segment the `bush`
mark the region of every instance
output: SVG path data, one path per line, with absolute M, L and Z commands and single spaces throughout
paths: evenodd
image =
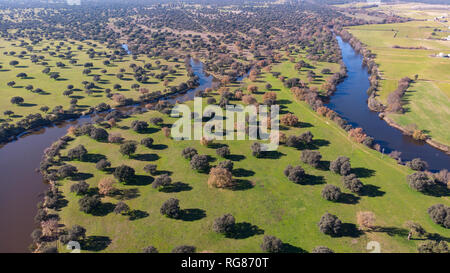
M 312 253 L 334 253 L 334 251 L 327 247 L 323 246 L 319 246 L 315 247 L 312 251 Z
M 311 144 L 313 141 L 313 137 L 314 137 L 312 133 L 309 131 L 307 131 L 303 133 L 299 136 L 299 140 L 305 145 Z
M 106 169 L 111 167 L 111 162 L 110 162 L 105 159 L 103 159 L 99 160 L 96 164 L 96 168 L 101 171 L 105 171 Z
M 303 150 L 301 156 L 301 161 L 310 165 L 316 168 L 317 167 L 319 166 L 320 161 L 322 157 L 320 153 L 321 152 L 309 150 Z
M 160 213 L 170 218 L 177 219 L 181 216 L 181 210 L 179 206 L 179 200 L 174 198 L 171 198 L 166 201 L 165 201 L 160 209 Z
M 419 171 L 424 171 L 428 169 L 428 163 L 425 161 L 418 158 L 413 159 L 413 160 L 406 163 L 406 166 L 412 169 L 412 170 Z
M 422 172 L 417 172 L 407 176 L 407 180 L 409 184 L 410 187 L 415 190 L 421 192 L 426 192 L 430 190 L 435 184 L 434 180 L 431 179 L 426 173 Z
M 117 203 L 114 209 L 114 213 L 117 214 L 127 215 L 130 211 L 130 207 L 126 204 L 123 202 L 121 201 Z
M 257 142 L 255 142 L 251 145 L 252 155 L 258 158 L 262 156 L 262 151 L 261 144 Z
M 290 165 L 286 167 L 286 168 L 284 171 L 285 176 L 287 176 L 289 180 L 295 183 L 300 184 L 305 176 L 305 172 L 303 168 L 301 166 L 297 166 L 293 167 Z
M 83 161 L 88 153 L 86 149 L 83 145 L 79 145 L 73 148 L 68 151 L 68 155 L 69 159 L 74 160 L 78 160 Z
M 282 241 L 276 237 L 274 236 L 266 235 L 263 237 L 263 241 L 261 245 L 261 249 L 265 252 L 274 253 L 278 253 L 282 251 L 283 245 Z
M 150 122 L 155 125 L 158 126 L 162 124 L 163 123 L 163 119 L 159 117 L 154 117 L 150 119 Z
M 232 187 L 234 184 L 232 177 L 232 173 L 228 170 L 223 168 L 216 167 L 211 169 L 208 180 L 208 184 L 210 187 L 221 188 L 225 188 Z
M 217 155 L 224 158 L 228 157 L 230 155 L 230 151 L 229 147 L 225 146 L 224 146 L 222 147 L 221 147 L 217 149 L 216 150 Z
M 233 229 L 235 224 L 235 218 L 230 214 L 226 214 L 222 216 L 215 219 L 213 225 L 213 230 L 218 233 L 224 234 L 232 232 Z
M 145 138 L 141 140 L 141 145 L 143 145 L 148 148 L 151 148 L 153 144 L 154 141 L 153 138 L 147 137 L 149 138 Z
M 424 243 L 423 242 L 420 246 L 419 244 L 418 251 L 420 253 L 450 253 L 450 251 L 447 243 L 444 241 L 436 242 L 438 241 L 428 241 Z
M 99 197 L 97 196 L 85 196 L 78 201 L 80 211 L 82 211 L 86 213 L 90 213 L 94 211 L 101 203 L 101 201 Z
M 350 173 L 351 169 L 350 159 L 348 157 L 340 156 L 336 159 L 337 160 L 331 162 L 330 165 L 330 170 L 335 173 L 337 173 L 344 176 L 344 175 L 348 175 Z
M 196 251 L 196 247 L 192 246 L 183 245 L 175 247 L 172 251 L 172 253 L 195 253 Z
M 343 180 L 344 187 L 352 192 L 357 194 L 361 194 L 363 190 L 364 186 L 362 182 L 357 178 L 355 174 L 352 174 L 342 177 L 342 182 Z
M 288 113 L 280 118 L 280 121 L 282 125 L 289 126 L 295 126 L 297 125 L 299 121 L 297 117 L 297 116 L 294 115 L 290 113 Z
M 71 177 L 75 175 L 77 171 L 78 171 L 76 167 L 71 165 L 66 164 L 59 168 L 57 172 L 60 179 L 63 179 L 67 177 Z
M 107 177 L 105 177 L 101 179 L 98 184 L 99 193 L 103 195 L 109 195 L 115 192 L 116 190 L 114 186 L 116 182 L 111 178 Z
M 157 169 L 157 165 L 151 164 L 147 164 L 149 165 L 144 166 L 144 171 L 152 175 L 154 175 L 155 174 Z
M 329 184 L 328 184 L 323 188 L 322 193 L 322 197 L 327 200 L 330 201 L 338 201 L 340 198 L 342 193 L 339 187 Z
M 340 234 L 342 227 L 342 223 L 338 218 L 338 217 L 329 213 L 325 213 L 321 218 L 318 224 L 319 228 L 320 231 L 325 234 L 333 236 L 336 236 Z
M 367 229 L 371 230 L 372 229 L 375 227 L 375 222 L 376 218 L 374 213 L 370 211 L 359 211 L 357 214 L 357 224 L 358 224 L 360 229 L 362 230 Z
M 159 253 L 157 249 L 158 248 L 156 248 L 153 246 L 147 246 L 149 247 L 145 247 L 143 250 L 143 253 Z
M 442 204 L 437 204 L 432 206 L 427 210 L 427 211 L 434 223 L 435 223 L 444 227 L 448 229 L 450 229 L 450 207 L 446 206 Z
M 130 156 L 136 152 L 137 147 L 137 143 L 134 141 L 127 141 L 120 145 L 120 149 L 119 150 L 121 154 L 125 155 Z
M 191 160 L 190 163 L 191 168 L 198 171 L 203 171 L 203 172 L 208 170 L 210 166 L 209 165 L 208 155 L 194 155 Z
M 222 168 L 227 170 L 231 172 L 233 169 L 234 163 L 230 160 L 224 160 L 226 161 L 218 162 L 220 163 L 216 166 L 219 168 Z
M 182 156 L 186 159 L 187 159 L 191 160 L 194 156 L 198 154 L 197 150 L 194 148 L 190 147 L 186 147 L 182 152 Z
M 84 227 L 77 225 L 75 225 L 66 232 L 68 233 L 61 236 L 60 237 L 60 241 L 64 244 L 66 244 L 71 241 L 80 241 L 85 239 L 86 237 L 86 230 Z
M 148 123 L 144 121 L 142 121 L 134 120 L 131 124 L 131 128 L 136 132 L 140 133 L 145 132 L 145 131 L 148 127 Z
M 77 183 L 71 185 L 70 190 L 70 191 L 75 193 L 77 195 L 83 195 L 87 193 L 89 188 L 89 184 L 88 183 L 84 181 L 81 181 Z
M 130 167 L 125 165 L 122 165 L 114 169 L 114 177 L 120 181 L 121 182 L 125 182 L 130 179 L 134 177 L 135 173 L 135 171 L 134 169 Z
M 93 128 L 90 132 L 90 137 L 98 141 L 107 141 L 108 139 L 108 135 L 107 131 L 102 128 Z
M 164 174 L 156 178 L 154 182 L 152 183 L 152 187 L 155 188 L 163 187 L 168 186 L 171 184 L 172 180 L 168 174 Z

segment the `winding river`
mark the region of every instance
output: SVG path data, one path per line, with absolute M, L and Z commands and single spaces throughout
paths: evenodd
M 47 186 L 43 181 L 41 176 L 36 172 L 44 150 L 66 133 L 67 129 L 71 126 L 91 121 L 92 116 L 85 116 L 76 120 L 64 122 L 54 126 L 45 128 L 23 135 L 16 141 L 6 144 L 0 148 L 0 172 L 2 176 L 0 180 L 0 231 L 0 252 L 28 252 L 28 247 L 31 242 L 30 234 L 35 227 L 34 218 L 37 209 L 36 204 L 43 199 L 40 194 L 46 190 Z M 366 102 L 367 98 L 366 91 L 369 86 L 367 70 L 362 67 L 362 57 L 355 53 L 351 46 L 338 38 L 339 44 L 342 50 L 344 61 L 348 69 L 348 76 L 338 87 L 328 106 L 336 111 L 351 123 L 364 128 L 367 133 L 375 138 L 378 143 L 384 148 L 384 152 L 388 153 L 392 150 L 398 150 L 403 153 L 402 158 L 409 159 L 420 157 L 428 161 L 432 169 L 441 169 L 450 166 L 450 157 L 426 144 L 415 141 L 409 137 L 403 136 L 401 132 L 389 126 L 374 113 L 368 110 Z M 213 76 L 204 74 L 202 63 L 191 60 L 191 65 L 194 72 L 199 78 L 199 86 L 175 97 L 167 99 L 172 102 L 177 101 L 181 102 L 191 100 L 197 91 L 214 85 Z

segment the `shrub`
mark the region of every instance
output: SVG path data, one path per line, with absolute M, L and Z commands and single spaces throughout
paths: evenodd
M 70 191 L 75 193 L 77 195 L 83 195 L 87 193 L 89 188 L 89 184 L 88 183 L 84 181 L 81 181 L 77 183 L 71 185 L 70 190 Z
M 436 242 L 438 241 L 428 241 L 424 243 L 423 242 L 420 246 L 419 244 L 418 251 L 420 253 L 450 253 L 450 251 L 447 243 L 444 241 Z
M 114 209 L 114 213 L 116 214 L 120 214 L 125 215 L 129 214 L 130 210 L 130 207 L 125 203 L 121 201 L 117 203 Z
M 301 161 L 310 165 L 314 167 L 318 167 L 321 159 L 322 157 L 320 153 L 321 152 L 309 150 L 303 150 L 301 156 Z
M 86 149 L 83 145 L 79 145 L 73 148 L 68 151 L 68 157 L 72 160 L 78 160 L 83 161 L 88 153 Z
M 348 157 L 340 156 L 336 159 L 336 160 L 331 162 L 330 165 L 330 170 L 335 173 L 337 173 L 341 175 L 347 175 L 350 173 L 351 169 L 350 159 Z
M 365 229 L 373 229 L 375 226 L 375 219 L 376 221 L 375 215 L 373 212 L 367 211 L 361 211 L 357 213 L 357 224 L 358 224 L 360 229 L 364 230 Z
M 125 165 L 122 165 L 114 169 L 114 177 L 120 181 L 121 182 L 125 182 L 130 179 L 134 177 L 135 173 L 135 171 L 134 169 L 130 167 Z
M 108 142 L 113 143 L 122 143 L 123 139 L 121 136 L 121 134 L 117 133 L 113 133 L 109 134 L 108 138 Z
M 213 143 L 213 139 L 208 138 L 206 137 L 202 137 L 200 141 L 200 144 L 203 146 L 207 146 L 207 147 L 211 145 Z
M 208 184 L 210 187 L 221 188 L 225 188 L 232 187 L 234 184 L 232 177 L 232 173 L 228 170 L 223 168 L 216 167 L 211 169 L 208 180 Z
M 340 198 L 342 193 L 339 187 L 329 184 L 328 184 L 323 188 L 322 193 L 322 197 L 327 200 L 330 201 L 338 201 Z
M 165 201 L 160 209 L 160 213 L 163 215 L 167 216 L 167 217 L 176 219 L 180 217 L 181 215 L 181 210 L 179 206 L 179 200 L 174 198 L 171 198 L 166 201 Z
M 98 141 L 104 141 L 108 140 L 108 135 L 107 131 L 102 128 L 93 128 L 90 132 L 90 137 Z
M 196 251 L 196 247 L 192 246 L 183 245 L 175 247 L 172 251 L 172 253 L 195 253 Z
M 277 253 L 281 252 L 283 248 L 283 244 L 281 240 L 274 236 L 266 235 L 263 237 L 263 241 L 261 245 L 261 249 L 265 252 L 273 253 Z
M 66 244 L 71 241 L 80 241 L 85 239 L 86 237 L 86 229 L 83 227 L 78 225 L 74 225 L 68 230 L 66 234 L 61 235 L 59 239 L 64 244 Z
M 407 176 L 407 180 L 409 184 L 410 187 L 415 190 L 421 192 L 426 192 L 430 190 L 435 184 L 434 180 L 431 179 L 426 173 L 422 172 L 417 172 Z
M 148 148 L 151 148 L 153 144 L 154 141 L 153 138 L 147 137 L 149 138 L 146 138 L 142 139 L 140 143 L 142 144 L 140 145 L 143 145 Z
M 334 251 L 327 247 L 323 246 L 319 246 L 315 247 L 312 251 L 312 253 L 334 253 Z
M 159 253 L 157 249 L 158 248 L 156 248 L 153 246 L 148 246 L 143 249 L 143 253 Z
M 111 167 L 111 162 L 110 162 L 105 159 L 103 159 L 99 160 L 96 164 L 96 168 L 101 171 L 105 171 L 106 169 Z
M 342 177 L 342 182 L 343 180 L 344 187 L 352 192 L 357 194 L 361 194 L 363 190 L 364 186 L 362 182 L 357 178 L 355 174 L 352 174 Z
M 80 210 L 86 213 L 90 213 L 94 211 L 101 203 L 100 198 L 97 196 L 86 196 L 82 198 L 78 201 L 78 202 Z
M 135 153 L 137 148 L 137 143 L 134 141 L 127 141 L 120 145 L 120 149 L 119 150 L 121 154 L 129 156 Z
M 216 154 L 221 157 L 225 158 L 229 156 L 230 155 L 230 151 L 229 147 L 225 146 L 221 147 L 217 149 L 216 150 Z
M 255 142 L 251 145 L 252 155 L 258 158 L 262 156 L 262 151 L 261 144 L 257 142 Z
M 321 218 L 318 224 L 319 228 L 320 231 L 325 234 L 333 236 L 336 236 L 340 234 L 342 227 L 342 223 L 338 218 L 338 217 L 329 213 L 325 213 Z
M 154 175 L 155 174 L 157 169 L 157 165 L 151 164 L 147 164 L 149 165 L 144 166 L 144 171 L 152 175 Z
M 298 123 L 298 117 L 290 113 L 288 113 L 280 118 L 281 124 L 287 126 L 296 126 Z
M 406 166 L 412 169 L 412 170 L 419 171 L 424 171 L 428 169 L 428 163 L 425 161 L 419 158 L 418 158 L 413 159 L 413 160 L 406 163 Z
M 307 131 L 303 133 L 299 136 L 299 141 L 300 141 L 305 145 L 311 144 L 313 141 L 313 137 L 314 137 L 312 133 L 309 131 Z
M 208 157 L 207 155 L 194 155 L 191 160 L 190 163 L 191 168 L 198 171 L 204 171 L 208 170 L 209 166 L 209 162 Z
M 193 159 L 191 158 L 198 154 L 197 150 L 195 148 L 191 147 L 186 147 L 182 152 L 182 156 L 186 159 L 192 160 L 190 159 Z
M 303 168 L 301 166 L 297 166 L 293 167 L 290 165 L 286 167 L 286 168 L 284 171 L 285 176 L 287 176 L 289 180 L 295 183 L 300 184 L 305 176 L 305 172 Z
M 158 126 L 162 124 L 163 123 L 163 119 L 159 117 L 154 117 L 150 119 L 150 122 L 155 125 Z
M 222 216 L 215 219 L 213 225 L 213 230 L 218 233 L 224 234 L 232 232 L 233 229 L 235 224 L 235 218 L 230 214 L 226 214 Z
M 172 180 L 168 174 L 162 174 L 161 176 L 157 177 L 153 183 L 152 182 L 152 187 L 155 188 L 163 187 L 168 186 L 171 184 Z
M 442 204 L 437 204 L 432 206 L 427 210 L 427 211 L 434 223 L 435 223 L 444 227 L 448 229 L 450 229 L 450 207 L 446 206 Z
M 148 123 L 144 121 L 142 121 L 134 120 L 131 124 L 131 128 L 135 131 L 139 133 L 141 133 L 145 131 L 148 127 Z
M 106 177 L 100 180 L 98 184 L 99 193 L 105 195 L 109 195 L 115 192 L 116 190 L 114 186 L 115 182 L 116 183 L 112 178 Z
M 66 164 L 59 168 L 57 172 L 60 179 L 63 179 L 67 177 L 71 177 L 75 175 L 77 171 L 78 171 L 76 167 L 71 165 Z
M 231 172 L 233 169 L 234 163 L 230 160 L 224 160 L 226 161 L 219 162 L 219 165 L 218 163 L 217 167 L 225 169 Z

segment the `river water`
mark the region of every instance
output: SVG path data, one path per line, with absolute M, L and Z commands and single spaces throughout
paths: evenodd
M 42 178 L 35 170 L 39 165 L 44 150 L 66 133 L 69 127 L 91 121 L 91 116 L 84 116 L 75 121 L 64 122 L 59 125 L 46 128 L 22 136 L 17 140 L 0 147 L 0 171 L 1 175 L 0 184 L 0 230 L 0 252 L 28 252 L 28 247 L 31 242 L 30 234 L 36 226 L 33 219 L 37 210 L 36 204 L 42 200 L 41 194 L 47 187 Z M 362 57 L 356 54 L 350 45 L 338 38 L 342 51 L 344 61 L 348 69 L 348 76 L 338 87 L 328 106 L 335 110 L 354 125 L 363 127 L 368 134 L 374 137 L 387 153 L 393 150 L 403 151 L 403 158 L 408 159 L 420 157 L 428 161 L 433 169 L 441 169 L 450 165 L 450 157 L 428 145 L 413 140 L 409 137 L 403 136 L 401 132 L 389 126 L 374 113 L 368 110 L 366 103 L 367 96 L 365 92 L 369 86 L 367 70 L 362 67 Z M 181 102 L 193 99 L 196 92 L 215 85 L 213 76 L 204 74 L 202 63 L 191 60 L 191 65 L 194 72 L 199 78 L 199 86 L 195 88 L 168 100 L 173 103 L 177 101 Z
M 429 163 L 430 170 L 435 171 L 447 168 L 450 169 L 450 156 L 422 141 L 416 141 L 412 137 L 404 135 L 401 131 L 388 125 L 385 121 L 379 118 L 377 113 L 370 111 L 367 105 L 368 96 L 366 92 L 370 85 L 368 78 L 369 76 L 367 69 L 362 65 L 363 61 L 363 57 L 354 51 L 350 44 L 345 42 L 339 37 L 337 37 L 342 53 L 343 60 L 348 70 L 348 76 L 343 82 L 338 85 L 335 93 L 330 99 L 328 107 L 334 110 L 351 124 L 357 127 L 362 127 L 367 134 L 375 138 L 375 142 L 379 144 L 386 155 L 394 150 L 402 152 L 401 157 L 403 161 L 409 161 L 414 158 L 421 158 Z

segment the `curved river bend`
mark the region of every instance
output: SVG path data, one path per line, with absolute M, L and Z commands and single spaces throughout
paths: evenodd
M 0 172 L 2 176 L 0 180 L 0 231 L 0 252 L 28 252 L 28 247 L 31 242 L 30 234 L 35 226 L 33 219 L 37 210 L 35 205 L 43 198 L 39 195 L 46 190 L 47 186 L 43 181 L 41 176 L 35 170 L 39 165 L 44 150 L 66 133 L 70 126 L 91 121 L 92 116 L 86 116 L 73 121 L 64 122 L 58 125 L 42 129 L 22 136 L 16 141 L 7 144 L 0 148 Z M 350 45 L 338 38 L 344 61 L 348 69 L 348 76 L 338 87 L 328 106 L 340 114 L 352 124 L 364 128 L 367 133 L 375 138 L 378 143 L 385 149 L 385 153 L 395 150 L 402 151 L 404 160 L 420 157 L 428 161 L 433 169 L 441 169 L 450 166 L 450 157 L 426 144 L 415 142 L 410 138 L 402 135 L 401 132 L 389 126 L 374 113 L 369 110 L 366 104 L 367 97 L 366 92 L 369 86 L 367 70 L 362 67 L 362 57 L 356 54 Z M 204 73 L 202 63 L 191 60 L 192 69 L 199 78 L 200 85 L 196 88 L 168 100 L 173 103 L 177 101 L 181 102 L 191 100 L 198 90 L 203 90 L 215 84 L 213 77 Z

